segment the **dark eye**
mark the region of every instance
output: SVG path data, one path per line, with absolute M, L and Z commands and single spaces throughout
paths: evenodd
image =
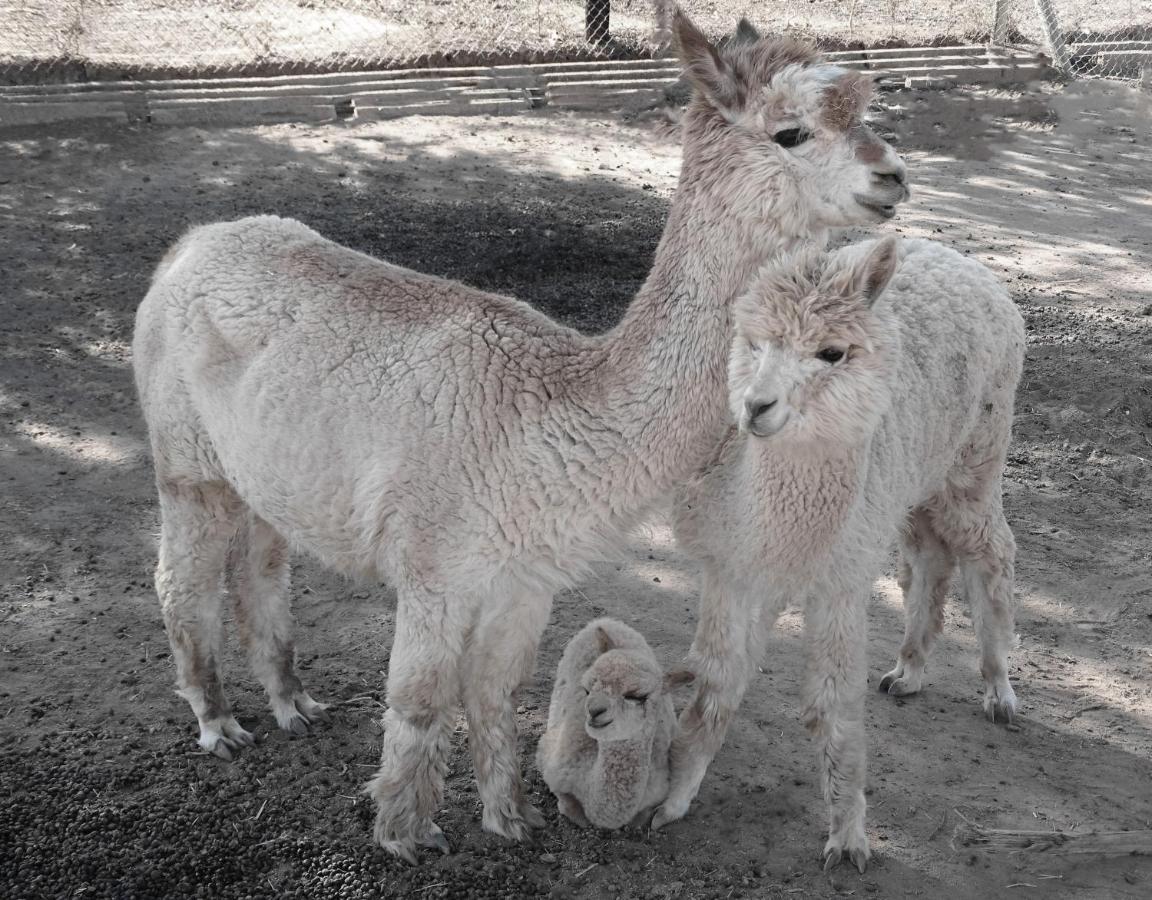
M 585 687 L 580 688 L 582 689 L 585 694 L 585 695 L 589 695 L 590 693 L 589 689 Z
M 808 141 L 811 137 L 811 133 L 799 128 L 790 128 L 776 132 L 773 136 L 774 142 L 785 148 L 793 148 Z
M 825 347 L 818 351 L 816 355 L 818 359 L 830 364 L 834 364 L 842 360 L 845 355 L 844 351 L 835 347 Z
M 642 703 L 646 702 L 648 698 L 649 694 L 627 693 L 624 696 L 626 700 Z

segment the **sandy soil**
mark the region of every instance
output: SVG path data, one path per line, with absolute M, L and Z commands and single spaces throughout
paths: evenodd
M 1152 828 L 1152 276 L 1152 163 L 1146 114 L 1133 94 L 1101 87 L 1071 92 L 893 94 L 883 116 L 906 150 L 917 193 L 893 227 L 946 242 L 984 261 L 1007 281 L 1029 324 L 1029 350 L 1007 480 L 1007 510 L 1018 537 L 1019 644 L 1011 661 L 1024 718 L 1014 733 L 983 720 L 969 611 L 953 604 L 923 695 L 905 702 L 869 696 L 871 869 L 821 873 L 823 814 L 811 745 L 797 720 L 800 617 L 790 612 L 688 819 L 664 833 L 593 834 L 562 823 L 530 761 L 563 643 L 592 616 L 609 613 L 640 627 L 668 664 L 685 654 L 694 628 L 695 570 L 676 550 L 658 516 L 596 579 L 558 598 L 535 681 L 522 698 L 523 760 L 548 825 L 535 847 L 512 847 L 483 833 L 461 723 L 441 823 L 458 852 L 408 869 L 369 845 L 371 808 L 359 789 L 374 767 L 395 598 L 386 588 L 348 583 L 299 558 L 292 580 L 302 664 L 314 695 L 341 704 L 332 726 L 295 741 L 277 733 L 259 691 L 230 644 L 226 666 L 239 719 L 266 739 L 231 765 L 197 752 L 193 716 L 172 690 L 173 670 L 150 582 L 158 520 L 144 435 L 130 380 L 131 319 L 156 260 L 187 225 L 262 211 L 293 215 L 344 243 L 399 263 L 523 297 L 576 327 L 601 330 L 616 320 L 647 269 L 674 188 L 679 150 L 659 121 L 552 115 L 503 119 L 416 119 L 350 126 L 177 129 L 65 127 L 0 135 L 0 874 L 2 897 L 694 897 L 1148 897 L 1152 882 L 1148 858 L 987 857 L 951 841 L 961 816 L 987 826 L 1082 832 Z M 882 578 L 870 609 L 872 683 L 890 666 L 902 631 L 898 590 Z

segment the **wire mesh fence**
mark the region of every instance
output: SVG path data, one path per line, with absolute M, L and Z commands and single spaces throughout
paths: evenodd
M 1030 44 L 1045 48 L 1057 69 L 1069 77 L 1098 77 L 1150 83 L 1152 79 L 1152 0 L 996 0 L 991 40 L 1001 45 Z
M 0 0 L 0 78 L 9 81 L 77 80 L 82 78 L 130 76 L 265 74 L 654 56 L 666 51 L 672 0 Z M 1152 0 L 694 0 L 685 4 L 693 18 L 713 37 L 728 32 L 741 14 L 765 29 L 803 35 L 831 48 L 1000 42 L 1044 46 L 1066 73 L 1138 78 L 1152 52 Z

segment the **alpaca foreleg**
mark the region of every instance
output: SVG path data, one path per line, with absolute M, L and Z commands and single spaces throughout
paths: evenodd
M 895 667 L 883 676 L 879 684 L 880 691 L 896 696 L 912 695 L 921 690 L 925 665 L 942 627 L 947 594 L 955 566 L 955 560 L 950 550 L 935 531 L 926 510 L 918 509 L 910 513 L 901 537 L 902 566 L 899 581 L 904 595 L 905 634 Z
M 689 660 L 689 666 L 695 673 L 696 689 L 692 700 L 679 717 L 679 729 L 670 749 L 670 793 L 652 818 L 652 828 L 656 829 L 684 817 L 697 794 L 709 766 L 723 744 L 728 727 L 743 698 L 752 671 L 762 653 L 764 632 L 770 628 L 778 609 L 751 590 L 735 588 L 714 572 L 706 571 L 702 580 L 700 617 Z
M 464 665 L 463 697 L 469 725 L 469 740 L 480 797 L 483 803 L 482 825 L 484 829 L 513 840 L 528 838 L 531 828 L 543 827 L 543 817 L 526 797 L 518 758 L 515 692 L 533 673 L 538 646 L 551 610 L 551 597 L 512 591 L 502 601 L 483 606 L 468 645 Z
M 378 807 L 373 836 L 382 849 L 415 864 L 417 846 L 429 846 L 449 853 L 447 840 L 432 820 L 442 798 L 451 731 L 459 698 L 459 670 L 467 624 L 445 597 L 411 590 L 400 592 L 395 635 L 389 668 L 387 698 L 388 708 L 383 718 L 384 735 L 380 770 L 366 788 Z
M 314 700 L 303 687 L 296 671 L 294 644 L 292 634 L 294 623 L 290 608 L 289 583 L 290 566 L 286 541 L 259 517 L 251 514 L 236 535 L 229 555 L 228 584 L 234 603 L 241 638 L 246 648 L 252 670 L 265 689 L 274 715 L 280 728 L 294 735 L 303 735 L 316 723 L 329 720 L 327 706 Z
M 162 526 L 155 584 L 177 672 L 178 693 L 188 701 L 199 723 L 199 746 L 220 758 L 230 761 L 238 748 L 255 744 L 253 736 L 236 722 L 222 686 L 218 663 L 222 631 L 222 576 L 229 544 L 244 513 L 244 506 L 228 486 L 216 483 L 194 485 L 160 480 L 159 491 Z
M 834 584 L 815 590 L 807 603 L 806 618 L 809 670 L 804 700 L 803 723 L 816 740 L 822 789 L 829 814 L 829 836 L 824 848 L 825 870 L 833 868 L 846 853 L 861 873 L 865 871 L 870 852 L 865 826 L 866 750 L 863 711 L 866 682 L 866 629 L 865 608 L 869 582 L 861 582 L 848 591 Z

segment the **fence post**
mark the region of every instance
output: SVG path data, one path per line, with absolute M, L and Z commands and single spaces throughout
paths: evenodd
M 994 7 L 994 17 L 991 35 L 991 45 L 1000 47 L 1006 43 L 1009 13 L 1016 0 L 995 0 Z
M 1071 77 L 1072 71 L 1071 60 L 1060 29 L 1059 23 L 1052 5 L 1051 0 L 1035 0 L 1035 5 L 1038 12 L 1055 68 L 1062 74 Z
M 585 23 L 586 39 L 592 44 L 604 44 L 609 41 L 610 33 L 610 14 L 611 0 L 586 0 L 586 19 Z

